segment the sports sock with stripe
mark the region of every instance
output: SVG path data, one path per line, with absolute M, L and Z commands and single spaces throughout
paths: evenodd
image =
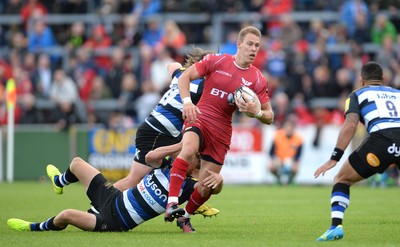
M 68 168 L 64 173 L 59 176 L 55 176 L 55 184 L 60 187 L 63 187 L 71 183 L 75 183 L 75 182 L 79 181 L 77 177 L 71 172 L 70 168 Z
M 336 226 L 341 225 L 343 220 L 345 211 L 348 206 L 349 206 L 350 200 L 350 186 L 346 184 L 342 183 L 336 183 L 333 187 L 331 197 L 331 212 L 332 224 L 331 229 L 335 228 Z
M 52 230 L 53 231 L 59 231 L 65 229 L 65 227 L 63 228 L 58 227 L 54 225 L 54 218 L 56 217 L 52 217 L 45 221 L 40 223 L 31 223 L 31 231 L 48 231 Z

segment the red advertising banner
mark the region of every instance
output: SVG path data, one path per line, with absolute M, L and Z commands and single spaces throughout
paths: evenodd
M 248 127 L 244 127 L 234 126 L 232 135 L 231 144 L 229 152 L 261 152 L 262 150 L 262 132 L 261 128 Z

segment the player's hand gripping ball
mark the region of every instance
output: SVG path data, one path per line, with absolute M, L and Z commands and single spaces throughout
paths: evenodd
M 256 93 L 252 90 L 246 86 L 242 86 L 235 90 L 234 94 L 234 98 L 235 102 L 240 102 L 238 101 L 246 102 L 250 101 L 252 102 L 256 102 L 261 109 L 261 104 Z

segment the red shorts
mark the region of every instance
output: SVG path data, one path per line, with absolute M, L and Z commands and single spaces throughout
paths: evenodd
M 200 145 L 199 152 L 201 155 L 202 159 L 216 163 L 220 165 L 223 165 L 227 153 L 230 147 L 230 135 L 228 139 L 228 137 L 221 136 L 218 131 L 212 128 L 212 126 L 209 126 L 200 120 L 198 119 L 194 122 L 189 123 L 185 121 L 184 126 L 184 132 L 188 131 L 192 131 L 196 133 L 200 136 Z M 200 133 L 197 132 L 200 131 Z

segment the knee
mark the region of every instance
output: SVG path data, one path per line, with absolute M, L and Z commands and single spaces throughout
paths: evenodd
M 74 157 L 72 160 L 71 164 L 70 165 L 70 170 L 73 172 L 77 166 L 82 163 L 83 159 L 79 157 Z
M 70 209 L 66 209 L 66 210 L 61 211 L 56 218 L 57 218 L 58 223 L 62 224 L 71 222 L 72 218 L 73 218 L 73 214 L 71 210 Z

